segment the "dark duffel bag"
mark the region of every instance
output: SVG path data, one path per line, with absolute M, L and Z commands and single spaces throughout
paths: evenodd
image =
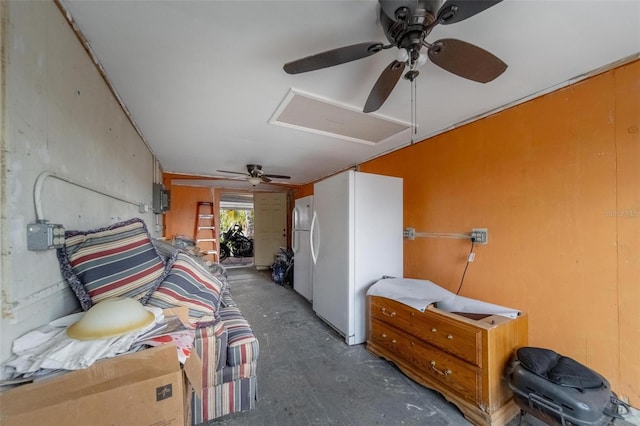
M 516 358 L 511 364 L 508 371 L 509 385 L 514 395 L 514 400 L 523 413 L 527 413 L 550 425 L 602 426 L 610 423 L 616 418 L 621 418 L 630 411 L 628 405 L 619 400 L 611 390 L 609 383 L 603 376 L 572 359 L 561 355 L 549 349 L 530 347 L 523 347 L 516 350 Z

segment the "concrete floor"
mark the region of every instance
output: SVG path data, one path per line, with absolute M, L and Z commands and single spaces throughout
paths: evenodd
M 249 267 L 253 266 L 254 258 L 252 257 L 227 257 L 220 263 L 228 268 L 243 267 Z
M 230 415 L 211 421 L 208 425 L 296 425 L 469 425 L 459 410 L 437 393 L 421 386 L 409 379 L 391 364 L 370 354 L 363 345 L 348 346 L 340 336 L 314 314 L 311 304 L 287 286 L 276 285 L 271 279 L 270 271 L 257 271 L 253 268 L 235 268 L 229 270 L 229 281 L 234 299 L 251 325 L 260 343 L 260 354 L 258 362 L 258 399 L 255 410 Z M 531 416 L 525 416 L 521 425 L 537 425 L 542 424 Z M 519 417 L 510 421 L 509 426 L 518 425 Z M 617 425 L 626 426 L 632 423 L 617 421 Z

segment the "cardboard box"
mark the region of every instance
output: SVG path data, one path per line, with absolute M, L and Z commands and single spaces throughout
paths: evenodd
M 202 364 L 194 350 L 182 369 L 178 360 L 176 346 L 171 344 L 99 361 L 86 369 L 74 371 L 43 381 L 25 385 L 0 393 L 0 426 L 27 425 L 100 425 L 173 426 L 190 425 L 190 401 L 192 390 L 199 394 L 202 386 Z M 165 312 L 183 317 L 184 312 Z
M 195 392 L 198 397 L 202 398 L 202 371 L 203 369 L 202 362 L 194 348 L 183 366 L 183 371 L 186 377 L 186 381 Z M 188 307 L 177 307 L 175 308 L 168 308 L 163 310 L 163 314 L 166 316 L 177 316 L 185 324 L 189 325 L 188 316 Z M 190 397 L 191 391 L 186 389 Z

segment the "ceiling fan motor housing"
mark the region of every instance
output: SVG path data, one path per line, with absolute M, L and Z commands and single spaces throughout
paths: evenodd
M 407 50 L 415 61 L 423 44 L 424 40 L 431 30 L 432 26 L 436 19 L 436 14 L 442 2 L 441 0 L 428 0 L 424 1 L 415 1 L 413 5 L 408 4 L 412 2 L 381 1 L 380 16 L 380 21 L 385 32 L 385 35 L 389 42 L 399 48 Z M 394 11 L 394 17 L 386 15 L 391 4 L 399 6 Z
M 394 21 L 402 22 L 408 20 L 414 20 L 418 19 L 426 13 L 430 13 L 434 17 L 444 2 L 444 0 L 379 0 L 380 6 L 380 11 L 381 15 L 384 14 Z M 410 24 L 414 24 L 418 22 L 410 22 Z
M 247 164 L 247 170 L 250 176 L 255 177 L 259 177 L 263 174 L 262 167 L 261 165 L 257 164 Z

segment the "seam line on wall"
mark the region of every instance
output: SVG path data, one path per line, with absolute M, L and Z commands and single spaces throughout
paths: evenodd
M 0 4 L 0 41 L 0 74 L 0 282 L 1 298 L 3 302 L 9 297 L 10 288 L 8 276 L 8 272 L 9 264 L 8 260 L 9 252 L 9 246 L 8 242 L 9 238 L 8 225 L 9 219 L 6 213 L 6 189 L 7 185 L 6 172 L 6 155 L 5 138 L 6 130 L 5 126 L 6 120 L 6 74 L 8 59 L 8 41 L 7 36 L 9 32 L 8 27 L 8 2 L 1 1 Z
M 22 310 L 47 298 L 56 293 L 63 291 L 69 287 L 66 281 L 62 281 L 38 291 L 13 302 L 8 303 L 3 300 L 3 305 L 2 314 L 3 318 L 10 318 L 10 323 L 15 324 L 19 322 L 17 313 Z
M 156 157 L 154 152 L 144 136 L 141 130 L 136 123 L 131 114 L 118 93 L 115 87 L 107 75 L 102 65 L 87 39 L 77 25 L 70 13 L 61 2 L 61 0 L 54 0 L 54 2 L 70 26 L 72 30 L 92 61 L 96 69 L 133 127 L 138 135 L 154 158 Z
M 616 214 L 615 227 L 616 257 L 615 285 L 616 287 L 616 304 L 617 344 L 617 367 L 616 369 L 618 377 L 616 378 L 618 383 L 623 383 L 620 367 L 622 363 L 621 354 L 621 339 L 622 337 L 620 323 L 620 248 L 619 227 L 620 219 Z M 614 190 L 615 208 L 617 212 L 619 207 L 618 190 L 619 159 L 618 146 L 618 127 L 616 122 L 617 118 L 617 82 L 616 73 L 615 69 L 612 73 L 614 89 L 613 115 L 614 119 L 613 127 L 615 168 L 614 181 Z

